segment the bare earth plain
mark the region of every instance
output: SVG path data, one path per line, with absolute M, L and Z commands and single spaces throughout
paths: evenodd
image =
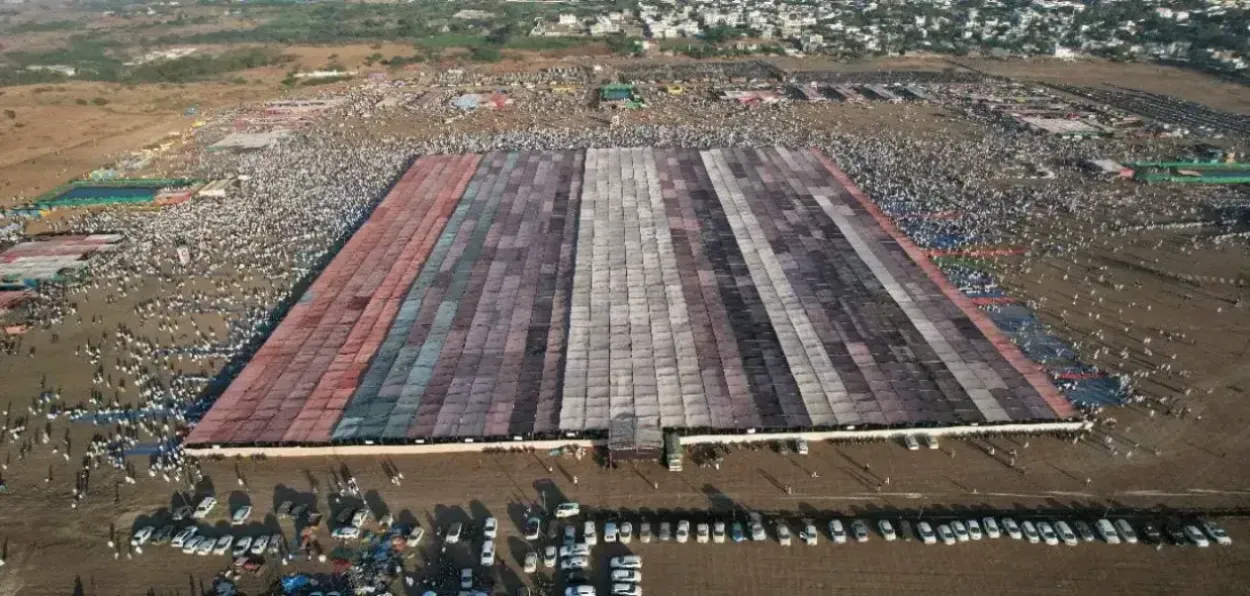
M 592 460 L 521 453 L 395 457 L 386 461 L 405 475 L 402 487 L 390 485 L 379 458 L 298 458 L 262 461 L 208 460 L 202 465 L 212 489 L 225 504 L 251 503 L 257 510 L 247 531 L 296 535 L 290 521 L 272 517 L 281 500 L 305 501 L 332 515 L 347 504 L 327 502 L 329 477 L 345 465 L 358 480 L 372 509 L 433 528 L 492 515 L 501 519 L 498 580 L 505 588 L 529 581 L 519 568 L 524 549 L 517 527 L 526 505 L 568 498 L 599 509 L 629 509 L 636 523 L 648 511 L 748 508 L 814 518 L 895 511 L 940 516 L 981 508 L 1107 509 L 1164 507 L 1244 509 L 1250 494 L 1250 444 L 1244 439 L 1250 413 L 1244 404 L 1250 367 L 1245 348 L 1250 314 L 1236 305 L 1241 291 L 1232 285 L 1197 286 L 1128 266 L 1137 259 L 1150 259 L 1157 270 L 1247 278 L 1250 259 L 1244 244 L 1185 255 L 1180 233 L 1156 232 L 1093 244 L 1083 254 L 1034 261 L 1029 271 L 1004 263 L 1004 284 L 1039 303 L 1041 315 L 1075 341 L 1101 330 L 1113 335 L 1127 323 L 1186 335 L 1168 348 L 1191 376 L 1170 381 L 1194 389 L 1185 418 L 1134 408 L 1115 409 L 1113 434 L 1121 444 L 1139 444 L 1132 457 L 1113 456 L 1100 444 L 1047 437 L 946 440 L 939 451 L 909 452 L 895 444 L 814 445 L 808 457 L 736 448 L 718 470 L 687 463 L 686 471 L 671 474 L 652 462 L 608 471 Z M 948 547 L 884 542 L 877 535 L 866 545 L 780 546 L 776 544 L 635 544 L 596 549 L 594 570 L 602 580 L 607 557 L 627 549 L 643 556 L 647 593 L 729 595 L 862 593 L 1045 594 L 1117 593 L 1204 594 L 1240 593 L 1250 584 L 1250 518 L 1223 519 L 1235 543 L 1229 547 L 1193 548 L 1094 545 L 1048 547 L 1003 539 Z M 92 495 L 76 511 L 69 508 L 74 466 L 43 446 L 19 461 L 14 443 L 5 442 L 7 494 L 0 495 L 0 544 L 6 564 L 0 571 L 0 595 L 201 595 L 227 563 L 224 557 L 193 557 L 160 546 L 118 561 L 106 543 L 114 527 L 121 538 L 172 503 L 180 487 L 144 477 L 133 487 L 110 469 L 94 473 Z M 30 196 L 189 125 L 180 112 L 185 102 L 223 106 L 269 94 L 259 86 L 190 85 L 183 89 L 68 87 L 7 89 L 0 106 L 17 110 L 24 128 L 0 121 L 0 193 Z M 1250 105 L 1250 90 L 1191 73 L 1153 65 L 982 62 L 969 65 L 997 74 L 1087 84 L 1109 83 L 1169 93 L 1245 113 Z M 16 415 L 46 382 L 70 396 L 90 389 L 91 367 L 71 354 L 82 338 L 35 329 L 23 341 L 39 354 L 0 356 L 0 403 Z M 537 124 L 532 115 L 490 115 L 451 122 L 376 122 L 369 125 L 413 135 L 517 129 Z M 406 567 L 419 578 L 473 564 L 478 540 L 440 551 L 440 541 L 427 539 Z M 137 300 L 174 289 L 155 285 L 112 303 L 80 303 L 83 319 L 100 318 L 80 331 L 142 325 L 132 312 Z M 901 117 L 889 108 L 868 111 L 829 106 L 820 124 L 856 132 L 890 124 Z M 908 111 L 906 125 L 919 134 L 986 134 L 970 124 L 956 124 L 938 108 Z M 1097 302 L 1084 277 L 1104 266 L 1117 281 L 1140 289 L 1115 294 L 1115 302 Z M 301 560 L 287 567 L 269 566 L 261 576 L 243 578 L 240 588 L 259 594 L 282 572 L 329 568 Z M 106 106 L 79 106 L 74 98 L 113 97 Z M 229 526 L 221 508 L 206 522 L 223 530 Z M 87 426 L 71 427 L 78 445 L 91 435 Z M 200 328 L 221 326 L 220 317 L 199 317 Z M 570 127 L 602 124 L 569 114 Z M 1006 452 L 1015 449 L 1019 470 L 1006 465 Z M 659 110 L 629 117 L 663 121 Z M 419 589 L 396 585 L 397 593 L 420 594 Z M 934 59 L 926 65 L 937 70 L 949 64 Z

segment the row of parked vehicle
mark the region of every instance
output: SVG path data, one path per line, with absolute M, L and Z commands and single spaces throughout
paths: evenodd
M 166 525 L 159 528 L 155 526 L 145 526 L 135 531 L 131 538 L 131 545 L 140 548 L 150 543 L 159 545 L 168 542 L 172 548 L 179 549 L 186 554 L 194 554 L 205 556 L 212 554 L 221 555 L 229 553 L 236 558 L 249 555 L 279 554 L 283 546 L 283 540 L 280 534 L 235 537 L 229 534 L 217 537 L 200 535 L 198 526 L 189 526 L 177 531 L 173 525 Z

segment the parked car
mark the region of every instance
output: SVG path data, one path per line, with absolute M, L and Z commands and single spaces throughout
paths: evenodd
M 842 521 L 837 519 L 829 521 L 829 531 L 832 542 L 836 544 L 845 544 L 847 541 L 847 534 Z
M 1010 538 L 1017 540 L 1023 539 L 1023 534 L 1018 524 L 1012 518 L 1004 518 L 1002 521 L 1003 529 Z
M 199 543 L 205 539 L 199 536 L 191 535 L 184 540 L 181 549 L 184 554 L 193 554 L 198 551 Z
M 206 537 L 199 541 L 195 553 L 200 556 L 206 556 L 211 554 L 216 546 L 218 540 L 208 537 Z
M 193 526 L 189 526 L 178 532 L 171 540 L 171 547 L 176 548 L 182 548 L 188 539 L 192 538 L 198 531 L 197 527 Z
M 956 544 L 957 540 L 953 532 L 947 524 L 940 524 L 937 528 L 938 535 L 944 544 L 948 545 L 952 545 Z
M 1135 544 L 1139 541 L 1136 533 L 1130 523 L 1124 519 L 1117 519 L 1114 523 L 1117 530 L 1123 539 L 1130 544 Z
M 924 521 L 921 521 L 916 524 L 916 530 L 919 538 L 924 544 L 929 545 L 937 543 L 937 537 L 929 523 Z
M 154 526 L 144 526 L 136 531 L 133 535 L 130 542 L 132 546 L 141 546 L 147 543 L 155 531 Z
M 580 514 L 580 505 L 575 502 L 566 502 L 558 504 L 554 511 L 554 516 L 559 519 L 577 516 Z
M 672 540 L 672 528 L 670 522 L 661 522 L 659 529 L 658 539 L 662 542 L 666 542 Z
M 650 543 L 653 537 L 651 527 L 651 522 L 640 522 L 639 531 L 639 538 L 642 543 Z
M 617 543 L 619 534 L 616 522 L 612 521 L 607 521 L 604 525 L 603 539 L 605 544 Z
M 815 525 L 811 522 L 807 522 L 800 534 L 800 537 L 804 543 L 810 546 L 816 546 L 818 542 L 818 532 Z
M 166 525 L 161 527 L 152 535 L 151 542 L 158 545 L 168 542 L 172 537 L 175 530 L 174 526 L 170 525 Z
M 1076 534 L 1072 529 L 1067 522 L 1061 520 L 1054 523 L 1054 528 L 1060 539 L 1065 545 L 1072 546 L 1079 544 L 1079 540 Z
M 1163 536 L 1158 526 L 1153 523 L 1147 522 L 1141 526 L 1142 534 L 1142 540 L 1147 544 L 1155 545 L 1163 543 Z
M 626 521 L 621 523 L 619 530 L 619 541 L 624 544 L 629 544 L 632 542 L 633 534 L 633 527 L 631 522 Z
M 869 539 L 869 534 L 867 526 L 862 520 L 856 519 L 851 524 L 851 532 L 857 542 L 867 542 Z
M 778 522 L 776 529 L 776 533 L 778 541 L 782 546 L 790 546 L 792 538 L 791 532 L 788 526 L 783 522 Z
M 969 535 L 972 540 L 979 540 L 983 539 L 984 535 L 978 521 L 974 519 L 966 521 L 967 528 Z
M 1091 542 L 1096 539 L 1095 535 L 1089 525 L 1089 524 L 1082 520 L 1075 520 L 1072 524 L 1075 531 L 1080 539 L 1084 542 Z
M 726 524 L 722 521 L 718 521 L 713 524 L 712 531 L 712 539 L 713 543 L 722 544 L 726 542 Z
M 926 434 L 922 436 L 922 441 L 929 450 L 935 450 L 939 448 L 938 440 L 934 436 Z
M 1045 521 L 1041 521 L 1036 524 L 1037 530 L 1045 544 L 1050 545 L 1059 545 L 1059 537 L 1050 523 Z
M 359 528 L 363 527 L 369 516 L 369 511 L 365 508 L 361 508 L 354 513 L 351 520 L 351 525 Z
M 249 553 L 252 543 L 252 538 L 245 536 L 237 540 L 234 544 L 232 555 L 235 558 L 241 557 Z
M 1223 528 L 1219 526 L 1214 522 L 1208 520 L 1201 523 L 1202 528 L 1217 544 L 1226 546 L 1232 544 L 1231 538 Z
M 543 565 L 547 568 L 554 568 L 557 561 L 557 548 L 553 545 L 549 545 L 544 548 L 543 555 Z
M 878 521 L 878 528 L 883 538 L 887 541 L 894 541 L 898 538 L 896 532 L 893 526 L 889 520 L 882 519 Z
M 1025 537 L 1029 543 L 1034 544 L 1039 543 L 1041 539 L 1041 536 L 1032 521 L 1024 521 L 1021 525 L 1022 530 Z
M 196 507 L 192 515 L 192 519 L 202 519 L 208 516 L 217 504 L 217 500 L 211 496 L 205 496 Z
M 492 540 L 486 540 L 482 546 L 480 554 L 480 564 L 483 566 L 493 566 L 495 561 L 495 542 Z
M 642 588 L 636 584 L 613 584 L 611 590 L 612 596 L 642 596 Z
M 766 532 L 761 519 L 757 516 L 752 519 L 750 526 L 751 537 L 753 541 L 763 541 L 767 540 Z
M 614 557 L 608 562 L 611 569 L 627 569 L 640 570 L 642 566 L 641 557 L 637 555 L 626 555 Z
M 560 562 L 560 567 L 563 571 L 585 569 L 590 566 L 589 557 L 579 556 L 566 558 Z
M 596 596 L 596 592 L 594 586 L 586 584 L 578 584 L 580 585 L 567 586 L 565 589 L 564 596 Z
M 539 539 L 541 534 L 541 518 L 534 516 L 536 517 L 530 517 L 526 520 L 523 532 L 524 538 L 528 541 L 534 541 Z
M 595 522 L 591 521 L 586 521 L 583 525 L 583 531 L 584 541 L 591 546 L 595 546 L 598 542 Z
M 461 580 L 460 584 L 461 588 L 467 590 L 473 587 L 473 570 L 470 568 L 465 568 L 461 570 Z
M 920 445 L 917 439 L 912 435 L 908 434 L 903 436 L 904 444 L 909 451 L 914 451 L 920 449 Z
M 966 527 L 962 521 L 957 520 L 950 523 L 950 526 L 958 542 L 966 542 L 971 540 Z
M 676 540 L 679 543 L 685 543 L 689 540 L 690 525 L 689 521 L 685 520 L 680 520 L 677 525 Z
M 175 510 L 172 515 L 172 519 L 175 521 L 181 521 L 190 517 L 194 510 L 190 505 L 183 505 Z
M 1168 522 L 1163 525 L 1163 530 L 1170 544 L 1175 545 L 1184 545 L 1189 543 L 1182 526 L 1176 523 Z
M 564 546 L 559 549 L 560 558 L 579 557 L 577 556 L 590 557 L 590 547 L 584 543 L 568 546 Z
M 641 571 L 634 569 L 623 569 L 612 569 L 610 577 L 611 581 L 615 583 L 642 583 Z
M 809 454 L 809 448 L 808 441 L 804 439 L 796 439 L 796 453 L 799 455 L 804 455 L 804 456 Z
M 245 524 L 252 513 L 253 509 L 250 505 L 244 505 L 235 510 L 231 518 L 231 525 L 237 526 Z
M 696 542 L 702 544 L 707 544 L 710 540 L 710 528 L 708 523 L 699 523 L 696 527 Z
M 492 517 L 488 517 L 484 520 L 483 529 L 483 535 L 486 540 L 493 540 L 497 537 L 498 531 L 498 522 L 496 518 Z
M 281 535 L 282 534 L 271 534 L 267 551 L 271 554 L 279 554 L 285 544 Z
M 529 574 L 536 573 L 538 566 L 538 555 L 535 551 L 530 551 L 525 554 L 523 565 L 523 572 Z
M 898 521 L 898 533 L 900 537 L 907 541 L 910 541 L 916 537 L 914 528 L 911 522 L 905 518 Z
M 253 555 L 259 556 L 263 555 L 268 545 L 270 538 L 268 535 L 262 535 L 253 539 L 250 551 Z
M 1197 546 L 1204 548 L 1209 546 L 1209 542 L 1207 538 L 1197 526 L 1191 525 L 1186 525 L 1184 528 L 1184 532 L 1190 541 Z
M 1095 524 L 1095 528 L 1104 541 L 1110 544 L 1118 544 L 1122 541 L 1113 523 L 1105 518 L 1101 518 Z
M 463 528 L 462 523 L 456 522 L 451 524 L 445 536 L 444 541 L 448 544 L 455 544 L 459 542 Z
M 576 542 L 576 529 L 574 525 L 570 524 L 566 524 L 564 527 L 563 540 L 563 545 L 571 548 Z
M 216 555 L 223 555 L 230 550 L 232 544 L 234 539 L 232 535 L 225 535 L 218 538 L 215 545 L 212 549 L 212 553 Z
M 415 525 L 409 532 L 405 540 L 406 546 L 413 548 L 417 547 L 423 539 L 425 531 L 420 525 Z
M 996 539 L 1000 538 L 1002 534 L 998 522 L 992 517 L 984 517 L 981 521 L 983 527 L 988 538 L 992 539 Z

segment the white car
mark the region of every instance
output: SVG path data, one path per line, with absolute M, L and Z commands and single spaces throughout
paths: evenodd
M 972 520 L 968 520 L 966 523 L 970 538 L 973 540 L 982 540 L 984 536 L 980 523 L 974 519 Z
M 1115 526 L 1119 533 L 1126 542 L 1130 544 L 1136 544 L 1138 541 L 1137 535 L 1131 525 L 1125 519 L 1118 519 L 1114 522 Z
M 470 568 L 464 568 L 461 572 L 461 578 L 460 585 L 462 589 L 467 590 L 473 587 L 473 570 Z
M 1095 524 L 1095 529 L 1107 544 L 1118 544 L 1121 542 L 1120 537 L 1114 525 L 1109 519 L 1101 518 Z
M 188 539 L 192 538 L 197 533 L 198 529 L 194 526 L 190 526 L 185 528 L 176 534 L 171 541 L 171 547 L 176 548 L 182 548 Z
M 1202 528 L 1217 544 L 1225 546 L 1233 544 L 1231 538 L 1223 528 L 1211 521 L 1205 521 L 1201 523 Z
M 586 521 L 583 525 L 583 529 L 584 541 L 591 546 L 595 546 L 598 542 L 597 532 L 595 522 L 591 521 Z
M 897 534 L 893 526 L 889 520 L 883 520 L 878 521 L 878 528 L 883 537 L 887 541 L 895 541 L 897 538 Z
M 940 524 L 937 528 L 937 533 L 944 544 L 949 545 L 954 545 L 957 541 L 956 537 L 947 524 Z
M 193 535 L 186 538 L 182 544 L 181 550 L 185 554 L 194 554 L 197 550 L 200 542 L 207 539 Z
M 706 523 L 699 523 L 696 527 L 696 542 L 700 544 L 707 544 L 710 540 L 710 526 Z
M 637 555 L 625 555 L 614 557 L 609 562 L 610 569 L 625 569 L 640 570 L 642 566 L 641 557 Z
M 618 540 L 619 534 L 616 522 L 612 521 L 609 521 L 604 523 L 604 532 L 603 536 L 605 544 L 612 543 L 616 543 Z
M 199 503 L 192 514 L 192 519 L 202 519 L 208 516 L 217 504 L 217 500 L 213 496 L 208 496 L 203 499 Z
M 462 530 L 462 523 L 456 522 L 449 527 L 444 537 L 444 541 L 448 544 L 455 544 L 460 541 Z
M 217 543 L 217 540 L 210 537 L 205 537 L 204 539 L 200 540 L 195 551 L 196 554 L 200 556 L 206 556 L 212 554 L 213 551 Z
M 588 557 L 580 556 L 575 556 L 564 559 L 560 563 L 560 568 L 565 571 L 585 569 L 589 567 L 590 563 Z
M 726 522 L 718 521 L 713 524 L 712 531 L 712 542 L 718 544 L 722 544 L 726 542 Z
M 835 544 L 845 544 L 847 541 L 847 533 L 841 520 L 830 520 L 828 528 L 831 539 Z
M 612 569 L 610 578 L 613 583 L 641 583 L 642 579 L 640 571 L 633 569 Z
M 421 526 L 414 526 L 407 536 L 405 541 L 407 547 L 412 548 L 417 547 L 423 539 L 425 531 Z
M 524 536 L 527 541 L 534 541 L 540 538 L 542 524 L 540 517 L 531 517 L 526 520 L 524 530 Z
M 626 521 L 621 523 L 619 530 L 619 541 L 623 544 L 629 544 L 632 542 L 633 534 L 633 527 L 631 522 Z
M 562 558 L 577 557 L 589 557 L 590 553 L 590 549 L 588 545 L 584 543 L 581 543 L 570 546 L 562 546 L 559 550 L 559 555 Z
M 236 526 L 245 524 L 252 513 L 253 509 L 250 505 L 246 505 L 239 507 L 232 515 L 230 524 Z
M 666 542 L 672 540 L 672 526 L 670 522 L 661 522 L 659 528 L 658 539 L 662 542 Z
M 651 522 L 641 522 L 639 529 L 639 538 L 642 543 L 650 543 L 653 537 L 651 529 Z
M 574 517 L 580 514 L 580 507 L 578 503 L 574 502 L 566 502 L 558 504 L 554 511 L 554 516 L 559 519 L 562 518 Z
M 493 540 L 497 537 L 498 529 L 498 523 L 496 518 L 492 517 L 488 517 L 484 520 L 483 531 L 484 538 L 488 540 Z
M 685 543 L 688 541 L 690 529 L 690 523 L 686 520 L 680 520 L 677 525 L 676 540 L 679 543 Z
M 857 519 L 851 522 L 851 533 L 857 542 L 865 543 L 869 541 L 870 535 L 866 523 L 861 520 Z
M 751 521 L 750 529 L 752 541 L 763 541 L 767 540 L 766 532 L 761 520 L 757 518 Z
M 553 545 L 549 545 L 544 548 L 543 557 L 543 565 L 547 568 L 554 568 L 557 561 L 557 548 Z
M 970 540 L 970 536 L 963 522 L 957 520 L 950 523 L 951 528 L 955 535 L 958 542 L 967 542 Z
M 252 538 L 244 536 L 235 542 L 232 555 L 235 558 L 241 557 L 249 553 L 252 543 Z
M 1059 537 L 1049 522 L 1041 521 L 1036 524 L 1038 532 L 1045 544 L 1054 546 L 1059 544 Z
M 523 572 L 529 574 L 535 573 L 537 571 L 538 563 L 538 557 L 537 553 L 533 551 L 530 551 L 525 554 L 523 565 Z
M 1191 525 L 1186 525 L 1183 530 L 1188 539 L 1196 545 L 1196 546 L 1204 548 L 1209 546 L 1209 542 L 1207 538 L 1197 526 Z
M 1023 534 L 1018 524 L 1012 518 L 1003 518 L 1002 523 L 1004 530 L 1010 538 L 1017 540 L 1023 539 Z
M 154 526 L 146 526 L 141 528 L 134 533 L 131 539 L 131 545 L 136 546 L 141 546 L 147 543 L 155 531 Z
M 778 541 L 782 546 L 790 546 L 792 537 L 789 527 L 783 522 L 778 522 L 776 530 Z
M 924 521 L 921 521 L 916 524 L 917 533 L 923 543 L 927 545 L 937 544 L 937 537 L 929 523 Z
M 488 540 L 483 543 L 480 555 L 480 565 L 488 567 L 494 565 L 495 559 L 495 542 L 492 540 Z
M 988 538 L 993 539 L 997 539 L 1001 537 L 1001 531 L 997 522 L 993 517 L 986 517 L 982 519 L 982 525 Z
M 922 440 L 927 448 L 931 450 L 935 450 L 939 448 L 938 442 L 935 436 L 925 434 L 927 435 L 922 435 Z
M 809 522 L 804 527 L 800 534 L 800 538 L 804 541 L 804 543 L 810 546 L 816 546 L 818 543 L 818 532 L 815 525 Z
M 278 554 L 281 550 L 283 546 L 283 539 L 281 534 L 274 534 L 270 536 L 268 551 L 271 554 Z
M 576 542 L 576 527 L 572 524 L 565 524 L 563 531 L 563 545 L 571 548 Z
M 642 590 L 640 586 L 636 584 L 613 584 L 611 592 L 612 596 L 642 596 Z
M 1080 543 L 1076 534 L 1067 522 L 1061 520 L 1054 523 L 1055 530 L 1064 544 L 1070 546 L 1075 546 Z
M 1032 544 L 1040 543 L 1041 537 L 1032 521 L 1024 521 L 1021 525 L 1023 533 L 1027 541 Z
M 809 454 L 809 445 L 807 440 L 803 439 L 796 439 L 796 453 L 799 455 L 803 455 L 805 456 Z
M 223 555 L 228 551 L 229 551 L 234 540 L 233 536 L 227 535 L 218 538 L 211 552 L 216 555 Z
M 915 436 L 909 434 L 904 436 L 904 443 L 907 449 L 911 451 L 919 450 L 920 445 Z
M 333 530 L 331 534 L 332 538 L 343 540 L 355 539 L 360 537 L 361 533 L 361 529 L 359 527 L 351 526 L 341 526 Z
M 262 535 L 252 540 L 251 554 L 259 556 L 264 554 L 270 538 L 268 535 Z
M 596 596 L 596 592 L 594 586 L 590 585 L 577 585 L 573 586 L 569 586 L 565 588 L 564 596 Z

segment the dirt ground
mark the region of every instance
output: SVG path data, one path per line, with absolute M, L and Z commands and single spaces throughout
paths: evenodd
M 88 497 L 76 511 L 69 507 L 76 463 L 51 450 L 66 429 L 62 421 L 53 426 L 54 441 L 21 460 L 12 440 L 0 444 L 8 493 L 0 496 L 0 595 L 198 595 L 229 562 L 224 556 L 194 557 L 159 546 L 117 561 L 107 543 L 112 528 L 121 540 L 139 525 L 166 516 L 179 491 L 215 492 L 224 503 L 256 507 L 248 533 L 281 531 L 289 541 L 296 529 L 270 515 L 284 499 L 307 501 L 325 513 L 338 510 L 326 499 L 331 475 L 346 465 L 364 490 L 370 507 L 434 529 L 452 521 L 493 515 L 503 520 L 497 575 L 503 585 L 523 584 L 517 526 L 527 503 L 571 499 L 601 509 L 701 510 L 743 507 L 822 519 L 832 515 L 947 514 L 978 507 L 1095 511 L 1151 508 L 1244 509 L 1250 494 L 1250 446 L 1244 438 L 1250 415 L 1243 402 L 1250 378 L 1250 315 L 1240 303 L 1242 288 L 1228 283 L 1184 281 L 1179 274 L 1226 278 L 1250 277 L 1250 255 L 1244 243 L 1194 250 L 1187 231 L 1140 231 L 1105 237 L 1075 254 L 1001 262 L 1004 286 L 1034 302 L 1043 319 L 1074 341 L 1110 347 L 1096 362 L 1141 371 L 1172 361 L 1174 372 L 1142 383 L 1144 393 L 1172 398 L 1175 408 L 1130 406 L 1109 412 L 1117 423 L 1074 445 L 1054 437 L 945 440 L 940 451 L 909 452 L 897 444 L 814 445 L 808 457 L 738 448 L 718 471 L 688 463 L 685 472 L 669 473 L 653 462 L 607 471 L 591 460 L 522 453 L 399 457 L 387 461 L 406 477 L 402 487 L 390 485 L 378 458 L 205 461 L 208 483 L 182 487 L 144 476 L 132 487 L 112 470 L 94 470 Z M 646 592 L 747 595 L 856 593 L 1080 594 L 1098 591 L 1162 594 L 1233 593 L 1250 582 L 1250 519 L 1235 517 L 1225 520 L 1235 545 L 1205 549 L 1113 546 L 1046 547 L 1006 541 L 927 547 L 913 543 L 821 546 L 634 544 L 627 548 L 643 556 Z M 50 187 L 190 124 L 180 113 L 187 104 L 222 106 L 271 93 L 273 88 L 222 85 L 132 89 L 76 85 L 4 90 L 0 106 L 15 110 L 21 129 L 0 120 L 0 179 L 13 182 L 0 195 Z M 85 338 L 123 324 L 142 331 L 132 307 L 147 296 L 176 290 L 152 284 L 110 304 L 75 296 L 86 324 L 51 340 L 52 330 L 32 330 L 24 341 L 39 352 L 0 356 L 0 404 L 15 418 L 46 383 L 76 402 L 91 388 L 91 367 L 72 352 Z M 983 134 L 936 107 L 850 106 L 798 106 L 823 126 L 859 132 L 902 123 L 918 135 Z M 395 135 L 508 130 L 552 123 L 552 115 L 518 110 L 513 114 L 478 112 L 450 122 L 418 116 L 374 120 L 361 126 Z M 437 541 L 429 540 L 405 568 L 420 578 L 471 563 L 478 542 L 441 553 Z M 287 570 L 326 571 L 325 564 L 300 562 L 245 579 L 241 586 L 251 594 Z M 348 51 L 321 47 L 298 53 L 309 66 L 319 66 L 333 53 L 352 61 L 376 50 L 365 46 Z M 666 123 L 665 97 L 655 96 L 656 110 L 626 114 L 625 118 Z M 562 126 L 607 126 L 584 113 L 560 114 Z M 708 117 L 757 118 L 770 113 L 715 107 Z M 73 424 L 68 435 L 81 446 L 96 429 Z M 196 316 L 200 328 L 224 328 L 221 316 Z M 1155 333 L 1146 353 L 1143 337 L 1122 331 L 1129 326 Z M 1061 67 L 1079 74 L 1082 65 L 1061 64 L 1035 71 L 1041 78 Z M 206 524 L 224 534 L 224 506 Z M 614 548 L 595 550 L 599 575 Z M 1144 194 L 1153 201 L 1182 200 L 1182 193 Z M 1143 203 L 1134 221 L 1150 221 L 1154 206 Z M 104 107 L 76 103 L 99 95 L 110 99 Z M 1109 436 L 1118 448 L 1115 455 L 1102 442 Z M 1007 464 L 1011 450 L 1018 451 L 1016 468 Z

